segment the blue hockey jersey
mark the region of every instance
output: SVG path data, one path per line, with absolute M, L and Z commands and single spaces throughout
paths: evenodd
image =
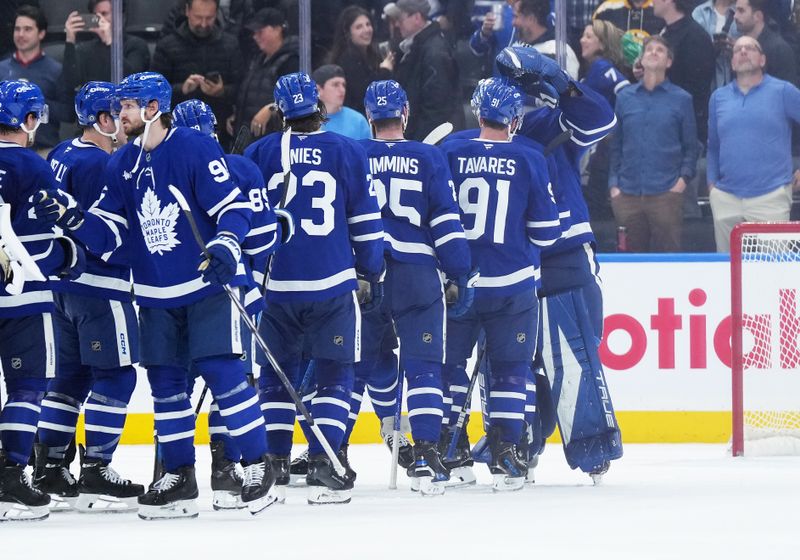
M 29 199 L 40 190 L 55 191 L 58 187 L 52 172 L 46 162 L 33 151 L 22 147 L 15 143 L 0 141 L 0 202 L 10 205 L 12 226 L 17 236 L 46 277 L 64 266 L 65 254 L 52 229 L 45 228 L 30 217 L 29 211 L 33 210 Z M 0 284 L 0 317 L 5 318 L 19 317 L 54 311 L 52 293 L 47 282 L 26 281 L 21 294 L 12 296 L 6 292 L 4 286 Z
M 619 91 L 630 83 L 625 75 L 618 69 L 607 59 L 601 58 L 594 61 L 589 68 L 581 83 L 591 88 L 602 95 L 612 108 L 615 106 L 616 96 Z
M 151 151 L 143 153 L 138 168 L 134 171 L 140 151 L 139 138 L 123 147 L 111 157 L 105 173 L 105 185 L 99 201 L 85 214 L 85 223 L 73 233 L 93 252 L 102 255 L 127 243 L 131 259 L 135 295 L 139 306 L 168 308 L 188 305 L 210 295 L 222 292 L 222 287 L 205 283 L 197 269 L 201 260 L 201 252 L 188 221 L 168 187 L 173 185 L 180 189 L 189 204 L 202 238 L 206 243 L 220 231 L 232 232 L 242 243 L 251 229 L 252 211 L 250 202 L 232 179 L 220 146 L 214 139 L 188 127 L 171 128 L 164 140 Z M 243 286 L 249 284 L 245 267 L 241 262 L 231 286 Z
M 541 249 L 555 243 L 561 235 L 561 227 L 544 156 L 522 143 L 470 139 L 454 139 L 446 142 L 441 148 L 447 158 L 455 185 L 465 231 L 471 249 L 473 264 L 479 267 L 481 276 L 476 286 L 476 297 L 492 297 L 509 295 L 537 288 Z
M 61 143 L 49 153 L 48 160 L 61 190 L 72 195 L 83 208 L 89 208 L 99 199 L 104 185 L 105 168 L 111 156 L 96 145 L 75 138 Z M 53 284 L 53 290 L 120 301 L 131 301 L 131 283 L 130 258 L 124 246 L 113 252 L 98 256 L 86 251 L 87 269 L 81 276 L 73 280 L 62 280 Z
M 368 274 L 378 274 L 383 268 L 383 231 L 380 210 L 372 190 L 365 150 L 354 141 L 334 133 L 321 131 L 313 133 L 293 133 L 291 137 L 291 174 L 285 199 L 285 207 L 294 217 L 296 228 L 294 238 L 273 257 L 266 293 L 267 301 L 322 301 L 356 289 L 356 270 Z M 266 182 L 270 201 L 273 207 L 279 204 L 283 194 L 283 176 L 281 168 L 280 145 L 282 133 L 274 133 L 263 138 L 248 147 L 244 155 L 258 164 Z
M 383 220 L 385 251 L 395 261 L 439 267 L 450 279 L 468 273 L 471 267 L 469 248 L 460 220 L 459 210 L 448 165 L 441 152 L 435 147 L 413 141 L 361 140 L 361 145 L 366 149 L 371 174 Z

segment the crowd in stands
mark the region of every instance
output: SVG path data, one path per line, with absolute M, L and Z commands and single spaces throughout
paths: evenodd
M 703 216 L 697 198 L 714 218 L 716 249 L 727 251 L 726 237 L 737 220 L 774 220 L 790 218 L 794 193 L 800 190 L 800 176 L 792 159 L 792 131 L 800 121 L 800 3 L 784 0 L 569 0 L 567 6 L 566 72 L 602 93 L 617 112 L 616 132 L 599 145 L 587 159 L 583 188 L 594 220 L 612 220 L 625 231 L 628 251 L 686 251 L 685 218 Z M 364 116 L 363 94 L 370 81 L 392 78 L 398 80 L 409 95 L 411 111 L 406 137 L 420 140 L 441 122 L 451 121 L 457 129 L 473 125 L 468 108 L 469 95 L 479 79 L 491 73 L 495 54 L 511 43 L 524 42 L 555 56 L 554 11 L 550 0 L 311 0 L 312 68 L 329 120 L 325 128 L 357 138 L 371 135 Z M 208 102 L 220 120 L 219 139 L 229 147 L 244 130 L 251 141 L 273 129 L 272 89 L 278 76 L 299 70 L 298 0 L 125 0 L 124 75 L 149 69 L 161 73 L 172 83 L 174 104 L 193 97 Z M 38 131 L 36 149 L 43 155 L 74 131 L 73 93 L 86 81 L 110 79 L 113 8 L 110 0 L 4 0 L 0 5 L 0 79 L 27 79 L 40 85 L 49 103 L 50 122 Z

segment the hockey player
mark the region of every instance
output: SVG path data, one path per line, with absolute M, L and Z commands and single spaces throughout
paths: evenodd
M 536 375 L 539 399 L 549 394 L 552 385 L 553 404 L 561 428 L 566 457 L 570 466 L 588 472 L 596 482 L 608 468 L 611 460 L 622 457 L 622 446 L 598 352 L 603 322 L 601 285 L 595 252 L 596 244 L 589 222 L 588 209 L 582 195 L 579 163 L 586 150 L 607 135 L 617 123 L 612 109 L 601 95 L 575 82 L 550 58 L 529 47 L 509 47 L 500 52 L 496 62 L 501 73 L 519 83 L 526 93 L 540 100 L 542 106 L 526 114 L 519 134 L 540 143 L 554 158 L 557 176 L 553 180 L 564 231 L 560 240 L 542 252 L 541 290 L 543 322 L 540 366 L 546 371 L 550 384 L 543 384 L 545 377 Z M 540 418 L 545 438 L 555 429 L 555 420 L 547 419 L 545 413 L 552 403 L 539 404 Z M 581 410 L 573 423 L 574 406 Z M 566 347 L 561 346 L 565 336 L 571 343 Z M 534 446 L 542 447 L 543 439 Z
M 0 287 L 0 357 L 7 397 L 0 413 L 0 521 L 42 519 L 49 515 L 49 496 L 32 487 L 24 471 L 31 453 L 42 400 L 49 380 L 56 373 L 55 330 L 52 323 L 54 309 L 52 294 L 46 282 L 28 280 L 23 284 L 10 292 L 4 282 Z M 85 261 L 82 251 L 68 239 L 54 236 L 51 222 L 35 214 L 29 199 L 42 188 L 54 196 L 57 184 L 49 167 L 35 152 L 26 148 L 32 145 L 39 124 L 47 121 L 47 109 L 42 92 L 35 84 L 19 81 L 2 81 L 0 85 L 0 198 L 3 202 L 3 214 L 10 218 L 10 224 L 27 251 L 35 260 L 42 273 L 63 276 L 80 275 Z M 3 244 L 13 243 L 10 230 L 4 237 Z
M 517 456 L 516 444 L 521 440 L 524 424 L 526 379 L 536 347 L 538 312 L 537 288 L 541 249 L 554 243 L 562 233 L 545 160 L 541 154 L 521 143 L 512 143 L 511 138 L 522 122 L 524 93 L 504 79 L 492 79 L 483 85 L 483 95 L 475 111 L 480 123 L 480 138 L 449 140 L 442 147 L 451 169 L 474 262 L 481 270 L 472 310 L 462 317 L 449 317 L 448 322 L 447 371 L 463 370 L 482 329 L 486 337 L 486 352 L 491 364 L 489 403 L 491 428 L 488 437 L 492 450 L 493 488 L 498 491 L 521 489 L 524 483 L 528 465 Z
M 277 216 L 281 222 L 281 243 L 287 242 L 294 230 L 290 214 L 284 210 L 271 211 L 263 178 L 259 169 L 251 160 L 241 155 L 225 154 L 225 160 L 234 182 L 250 200 L 254 214 L 251 230 L 247 235 L 243 253 L 243 260 L 251 275 L 251 283 L 243 301 L 251 316 L 255 318 L 264 308 L 263 295 L 260 290 L 266 265 L 266 258 L 278 241 L 278 227 L 275 220 Z M 225 426 L 216 401 L 212 400 L 208 417 L 212 462 L 211 485 L 214 509 L 237 509 L 241 507 L 241 491 L 242 479 L 236 468 L 242 454 Z M 217 119 L 211 108 L 203 101 L 192 99 L 178 104 L 173 111 L 175 126 L 191 127 L 217 140 Z M 243 331 L 244 349 L 243 359 L 247 365 L 246 373 L 253 374 L 254 345 L 249 332 Z
M 409 115 L 409 106 L 405 91 L 393 80 L 373 82 L 368 86 L 364 101 L 367 115 L 376 139 L 360 141 L 367 153 L 374 186 L 382 212 L 387 269 L 384 306 L 395 328 L 400 342 L 400 367 L 408 386 L 407 400 L 409 421 L 414 442 L 414 464 L 407 468 L 414 489 L 425 495 L 442 494 L 449 470 L 442 464 L 438 449 L 443 415 L 442 370 L 445 341 L 445 303 L 441 272 L 458 288 L 458 299 L 451 312 L 462 315 L 469 307 L 478 273 L 471 271 L 470 252 L 461 222 L 447 163 L 438 149 L 418 142 L 404 140 L 404 132 Z M 366 335 L 362 353 L 369 351 L 377 365 L 394 357 L 391 349 L 380 349 L 383 332 L 392 327 L 381 314 L 375 313 L 365 319 L 365 330 L 370 327 L 373 332 Z M 379 400 L 393 399 L 398 376 L 387 377 L 390 368 L 375 367 L 372 371 L 357 367 L 357 374 L 365 376 L 374 394 L 380 386 Z
M 353 363 L 360 360 L 360 311 L 355 296 L 357 275 L 372 287 L 373 305 L 378 304 L 383 268 L 383 232 L 379 208 L 370 183 L 364 150 L 358 144 L 335 133 L 320 131 L 325 109 L 319 103 L 316 85 L 307 74 L 300 72 L 279 77 L 273 95 L 287 127 L 291 127 L 290 149 L 291 172 L 285 183 L 280 163 L 282 134 L 274 133 L 249 146 L 244 154 L 258 164 L 266 181 L 270 203 L 287 209 L 295 218 L 297 226 L 293 240 L 274 256 L 266 289 L 267 308 L 262 317 L 260 332 L 290 380 L 297 387 L 304 343 L 314 361 L 314 381 L 318 390 L 311 403 L 311 413 L 334 452 L 339 450 L 348 420 L 353 379 Z M 278 470 L 287 474 L 295 417 L 295 405 L 271 366 L 259 355 L 262 368 L 259 384 L 267 429 L 269 450 Z M 353 481 L 337 473 L 318 440 L 312 437 L 309 443 L 308 500 L 312 504 L 349 502 Z
M 122 479 L 109 464 L 122 434 L 129 402 L 136 383 L 136 374 L 133 364 L 138 362 L 138 324 L 130 293 L 130 258 L 123 246 L 113 253 L 99 257 L 88 253 L 86 272 L 74 280 L 63 280 L 53 285 L 56 312 L 54 316 L 59 336 L 59 362 L 56 377 L 49 382 L 39 421 L 38 442 L 35 446 L 36 462 L 33 483 L 36 488 L 51 495 L 51 509 L 58 510 L 76 508 L 82 512 L 135 511 L 137 497 L 144 493 L 144 486 Z M 75 96 L 75 107 L 78 123 L 83 129 L 81 136 L 61 143 L 47 157 L 61 190 L 72 195 L 83 207 L 89 207 L 99 198 L 103 187 L 103 174 L 113 148 L 118 144 L 119 124 L 110 113 L 115 91 L 114 85 L 107 82 L 87 82 Z M 82 460 L 80 479 L 76 482 L 69 471 L 65 455 L 74 435 L 80 409 L 85 400 L 86 453 Z
M 227 427 L 241 450 L 244 467 L 242 500 L 255 515 L 273 502 L 268 493 L 274 479 L 266 453 L 266 440 L 256 392 L 246 381 L 242 360 L 240 315 L 222 286 L 228 283 L 235 292 L 248 282 L 240 258 L 242 244 L 251 228 L 252 210 L 249 202 L 232 180 L 218 142 L 190 128 L 173 128 L 170 111 L 171 87 L 161 74 L 146 72 L 128 76 L 118 85 L 116 101 L 124 133 L 135 139 L 113 155 L 105 172 L 105 187 L 98 202 L 85 212 L 79 204 L 64 205 L 63 199 L 43 199 L 36 211 L 58 213 L 57 224 L 68 230 L 98 256 L 127 244 L 130 252 L 135 295 L 140 308 L 141 364 L 146 367 L 154 401 L 156 429 L 161 447 L 165 472 L 138 501 L 140 518 L 149 519 L 198 516 L 194 455 L 194 417 L 187 391 L 186 364 L 191 362 L 206 382 L 219 407 Z M 191 206 L 193 218 L 206 247 L 200 258 L 188 215 L 184 217 L 169 187 L 177 187 Z

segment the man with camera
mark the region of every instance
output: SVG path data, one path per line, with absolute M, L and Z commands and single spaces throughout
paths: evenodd
M 208 104 L 221 122 L 231 114 L 238 84 L 242 74 L 242 59 L 236 37 L 223 31 L 217 23 L 219 0 L 186 0 L 185 5 L 186 20 L 173 32 L 165 36 L 158 42 L 153 56 L 152 69 L 166 77 L 172 86 L 173 101 L 177 103 L 189 99 L 198 99 Z M 226 145 L 228 138 L 224 130 L 220 130 L 220 141 Z

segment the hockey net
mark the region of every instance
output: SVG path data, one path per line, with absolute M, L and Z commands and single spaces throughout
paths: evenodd
M 733 455 L 800 455 L 800 222 L 781 223 L 748 223 L 737 225 L 731 235 L 732 369 Z

